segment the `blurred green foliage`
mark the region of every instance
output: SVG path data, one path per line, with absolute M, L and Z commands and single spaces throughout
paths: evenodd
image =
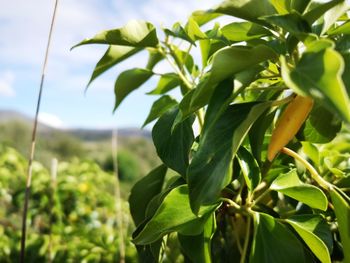
M 51 176 L 49 171 L 40 163 L 35 162 L 33 168 L 33 178 L 31 190 L 31 199 L 28 212 L 27 258 L 26 262 L 55 262 L 115 262 L 119 260 L 119 235 L 130 236 L 133 227 L 129 216 L 127 203 L 122 201 L 124 233 L 118 233 L 118 223 L 116 219 L 115 178 L 113 174 L 104 172 L 94 161 L 81 161 L 75 158 L 70 162 L 59 162 L 57 170 L 57 179 Z M 17 262 L 19 255 L 21 217 L 24 199 L 26 166 L 26 161 L 15 149 L 0 145 L 0 262 Z M 129 239 L 125 238 L 126 252 L 126 262 L 136 262 L 136 251 Z

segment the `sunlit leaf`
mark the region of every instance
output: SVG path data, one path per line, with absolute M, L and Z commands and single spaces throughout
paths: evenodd
M 256 186 L 260 183 L 261 177 L 260 169 L 258 164 L 254 157 L 252 155 L 245 147 L 241 146 L 238 151 L 237 154 L 237 158 L 239 163 L 245 180 L 248 187 L 251 191 L 255 189 Z
M 228 40 L 240 42 L 240 41 L 244 41 L 263 37 L 269 35 L 271 35 L 271 32 L 263 27 L 254 23 L 250 22 L 233 22 L 221 28 L 222 33 Z

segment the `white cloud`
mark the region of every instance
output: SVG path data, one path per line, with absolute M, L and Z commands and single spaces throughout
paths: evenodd
M 38 118 L 39 122 L 40 122 L 49 126 L 56 128 L 65 128 L 65 125 L 63 121 L 57 116 L 56 115 L 44 112 L 40 112 Z
M 0 94 L 1 96 L 10 97 L 14 97 L 15 95 L 15 90 L 13 89 L 13 85 L 15 77 L 14 73 L 9 71 L 7 71 L 3 73 L 0 73 Z

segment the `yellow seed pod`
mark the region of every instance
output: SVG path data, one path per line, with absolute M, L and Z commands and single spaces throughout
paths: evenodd
M 268 152 L 267 156 L 269 161 L 273 160 L 278 152 L 293 138 L 300 128 L 305 121 L 313 107 L 313 99 L 309 97 L 305 97 L 297 95 L 288 105 L 282 114 L 273 132 L 268 148 Z

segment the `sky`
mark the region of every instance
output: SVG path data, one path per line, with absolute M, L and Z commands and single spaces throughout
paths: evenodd
M 144 66 L 147 59 L 147 52 L 142 53 L 118 65 L 94 81 L 86 92 L 84 91 L 95 65 L 104 53 L 107 47 L 103 45 L 89 45 L 80 47 L 70 51 L 71 47 L 85 38 L 91 37 L 103 30 L 121 27 L 132 19 L 138 19 L 150 21 L 157 27 L 162 26 L 170 27 L 174 22 L 179 21 L 184 23 L 193 10 L 207 9 L 217 4 L 216 0 L 64 0 L 60 0 L 54 29 L 46 74 L 40 114 L 40 120 L 45 123 L 60 128 L 89 128 L 100 129 L 116 127 L 141 127 L 153 102 L 157 97 L 144 95 L 155 87 L 157 79 L 152 79 L 138 90 L 131 94 L 122 104 L 113 115 L 112 111 L 114 106 L 114 83 L 118 73 L 130 68 Z M 40 81 L 43 59 L 55 0 L 0 0 L 0 109 L 15 110 L 30 116 L 34 116 Z

